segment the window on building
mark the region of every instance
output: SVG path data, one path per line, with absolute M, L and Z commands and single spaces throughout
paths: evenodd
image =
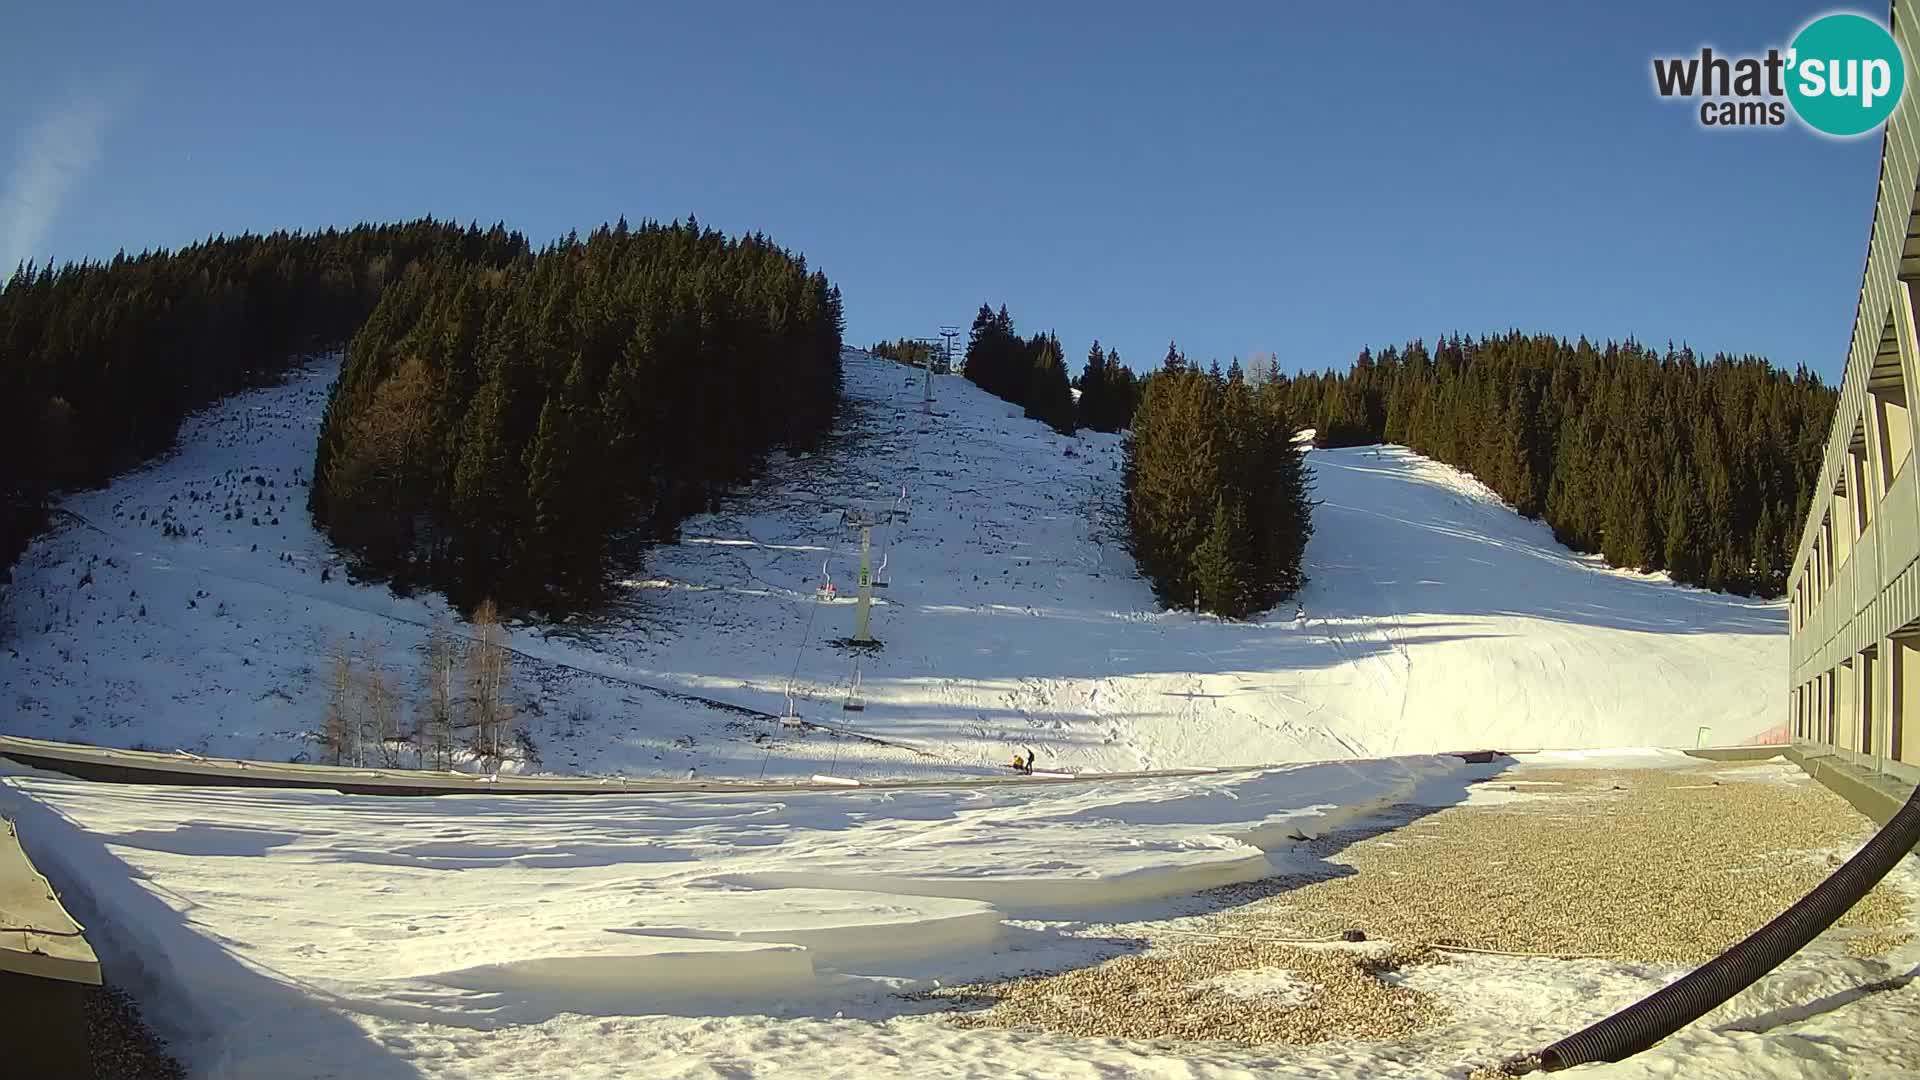
M 1823 515 L 1820 529 L 1823 560 L 1822 571 L 1822 591 L 1832 583 L 1838 561 L 1835 557 L 1834 546 L 1834 531 L 1831 511 Z
M 1842 457 L 1832 491 L 1831 560 L 1834 571 L 1845 565 L 1851 554 L 1858 531 L 1851 481 L 1851 455 Z
M 1894 480 L 1910 456 L 1912 447 L 1912 430 L 1904 387 L 1896 385 L 1883 392 L 1876 392 L 1873 397 L 1881 445 L 1881 458 L 1882 494 L 1891 489 Z
M 1888 318 L 1867 382 L 1877 455 L 1878 492 L 1883 495 L 1889 490 L 1912 451 L 1912 432 L 1907 391 L 1894 322 Z
M 1857 537 L 1863 534 L 1872 522 L 1875 499 L 1869 493 L 1877 493 L 1882 489 L 1873 479 L 1874 468 L 1869 451 L 1864 417 L 1855 427 L 1846 456 L 1846 479 L 1853 536 Z

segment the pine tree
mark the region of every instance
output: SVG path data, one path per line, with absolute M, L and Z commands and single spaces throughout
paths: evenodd
M 1668 518 L 1664 529 L 1665 543 L 1663 562 L 1668 570 L 1678 581 L 1698 581 L 1705 569 L 1696 544 L 1695 530 L 1696 522 L 1690 497 L 1680 493 L 1670 501 Z
M 1108 348 L 1106 371 L 1109 385 L 1108 400 L 1104 410 L 1105 426 L 1101 430 L 1118 431 L 1130 427 L 1141 394 L 1141 382 L 1135 372 L 1123 363 L 1117 351 Z
M 1159 373 L 1147 380 L 1125 452 L 1124 477 L 1129 525 L 1129 542 L 1139 566 L 1164 606 L 1183 607 L 1193 604 L 1192 557 L 1210 523 L 1210 509 L 1220 485 L 1220 447 L 1216 406 L 1210 399 L 1213 385 L 1202 376 L 1183 371 Z
M 995 317 L 991 306 L 983 302 L 975 316 L 969 332 L 968 342 L 964 355 L 963 368 L 969 380 L 980 384 L 979 374 L 974 367 L 985 359 L 986 344 L 995 334 Z
M 1075 384 L 1080 392 L 1077 407 L 1078 425 L 1102 431 L 1115 430 L 1108 424 L 1112 409 L 1111 389 L 1105 356 L 1096 338 L 1091 346 L 1082 371 Z
M 1774 500 L 1762 502 L 1753 533 L 1753 555 L 1751 571 L 1753 590 L 1762 595 L 1773 595 L 1784 591 L 1786 578 L 1791 565 L 1792 552 L 1786 549 Z
M 599 518 L 607 486 L 601 483 L 594 454 L 596 412 L 582 405 L 571 405 L 563 399 L 582 395 L 565 389 L 560 396 L 550 397 L 541 410 L 538 428 L 526 454 L 527 497 L 534 557 L 526 566 L 563 602 L 562 610 L 590 604 L 601 598 L 605 560 L 605 527 Z M 585 377 L 579 376 L 568 385 L 582 385 Z
M 1075 428 L 1075 404 L 1057 340 L 1048 335 L 1039 340 L 1037 354 L 1030 369 L 1025 411 L 1027 417 L 1041 420 L 1062 434 L 1073 435 Z
M 1025 406 L 1031 383 L 1031 369 L 1037 353 L 1037 341 L 1023 341 L 1015 335 L 1013 320 L 1004 303 L 997 313 L 984 304 L 976 317 L 966 356 L 965 377 L 984 390 L 1010 402 Z
M 1245 512 L 1238 503 L 1229 503 L 1224 495 L 1216 499 L 1208 532 L 1193 554 L 1193 576 L 1199 608 L 1230 618 L 1242 618 L 1250 612 L 1252 590 L 1248 579 L 1252 561 L 1252 551 Z
M 1301 562 L 1311 530 L 1308 483 L 1277 386 L 1258 396 L 1241 380 L 1220 385 L 1204 372 L 1159 372 L 1147 379 L 1125 448 L 1124 486 L 1131 551 L 1160 601 L 1168 607 L 1194 606 L 1235 618 L 1270 607 L 1304 584 Z

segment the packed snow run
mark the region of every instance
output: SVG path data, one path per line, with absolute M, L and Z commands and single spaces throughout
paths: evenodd
M 934 960 L 951 976 L 987 973 L 1008 962 L 1074 962 L 1088 946 L 1004 920 L 1077 917 L 1268 877 L 1287 864 L 1290 839 L 1326 831 L 1393 803 L 1454 800 L 1470 778 L 1497 770 L 1442 756 L 1382 761 L 1307 765 L 1230 776 L 1016 788 L 805 792 L 766 796 L 476 796 L 400 799 L 307 792 L 114 785 L 28 776 L 0 779 L 0 810 L 17 819 L 33 858 L 61 887 L 99 949 L 145 981 L 137 993 L 195 1068 L 217 1075 L 384 1075 L 363 1038 L 337 1039 L 343 1023 L 399 1024 L 424 1030 L 537 1025 L 561 1012 L 730 1010 L 716 1000 L 801 1010 L 818 997 L 885 997 L 920 985 Z
M 1686 746 L 1747 741 L 1768 733 L 1779 715 L 1786 642 L 1783 605 L 1685 588 L 1569 552 L 1466 475 L 1394 447 L 1309 451 L 1317 506 L 1303 595 L 1245 624 L 1159 610 L 1123 546 L 1118 436 L 1062 437 L 957 377 L 937 377 L 934 412 L 923 414 L 921 373 L 849 350 L 842 427 L 828 451 L 769 461 L 764 478 L 647 555 L 609 612 L 556 624 L 513 624 L 513 697 L 528 754 L 508 769 L 557 773 L 766 778 L 956 776 L 1003 769 L 1015 754 L 1032 754 L 1039 769 L 1077 772 L 1258 764 L 1494 747 Z M 312 526 L 304 507 L 318 419 L 338 361 L 314 361 L 278 385 L 238 395 L 186 422 L 176 452 L 101 489 L 65 498 L 54 529 L 26 552 L 4 597 L 6 734 L 267 760 L 318 760 L 329 648 L 340 641 L 377 656 L 397 685 L 414 693 L 428 627 L 445 603 L 350 580 L 339 554 Z M 849 508 L 893 518 L 873 531 L 878 651 L 859 655 L 835 645 L 853 630 L 859 543 L 840 523 Z M 788 714 L 874 736 L 863 740 L 777 722 Z
M 406 799 L 315 792 L 110 785 L 28 774 L 0 778 L 0 811 L 17 818 L 26 847 L 88 929 L 112 979 L 129 989 L 194 1077 L 520 1078 L 633 1076 L 1448 1077 L 1553 1040 L 1664 985 L 1684 969 L 1656 963 L 1469 955 L 1396 975 L 1445 1006 L 1435 1023 L 1393 1040 L 1336 1039 L 1295 1046 L 1080 1037 L 1059 1032 L 974 1029 L 942 1014 L 958 1004 L 940 991 L 1035 972 L 1081 969 L 1218 929 L 1209 917 L 1243 902 L 1223 887 L 1283 875 L 1302 881 L 1355 874 L 1338 849 L 1301 839 L 1382 828 L 1381 810 L 1495 803 L 1549 815 L 1593 814 L 1592 796 L 1525 780 L 1534 766 L 1624 769 L 1720 769 L 1673 751 L 1470 764 L 1447 755 L 1304 765 L 1210 777 L 886 792 L 857 789 L 753 795 L 470 796 Z M 1594 1075 L 1703 1077 L 1895 1075 L 1912 1057 L 1914 942 L 1872 961 L 1823 940 L 1743 997 L 1648 1054 Z M 1286 1003 L 1313 988 L 1277 971 L 1252 971 L 1196 983 L 1193 992 Z M 1808 785 L 1800 771 L 1781 763 L 1724 782 Z M 1891 882 L 1920 901 L 1920 874 L 1908 859 Z

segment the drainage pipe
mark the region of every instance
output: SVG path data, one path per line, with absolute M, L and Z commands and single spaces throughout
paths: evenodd
M 1920 840 L 1920 787 L 1905 805 L 1865 846 L 1820 885 L 1765 926 L 1678 981 L 1608 1017 L 1533 1054 L 1521 1055 L 1502 1064 L 1506 1074 L 1517 1076 L 1536 1071 L 1553 1072 L 1592 1062 L 1616 1062 L 1644 1051 L 1749 987 L 1819 935 L 1870 891 Z

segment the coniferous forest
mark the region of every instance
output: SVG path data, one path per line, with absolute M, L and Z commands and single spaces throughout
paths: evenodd
M 169 448 L 184 416 L 239 389 L 274 379 L 299 357 L 352 344 L 322 425 L 309 508 L 369 576 L 442 589 L 463 605 L 496 596 L 502 605 L 567 610 L 597 598 L 615 538 L 665 536 L 774 447 L 808 448 L 830 428 L 838 401 L 841 306 L 837 288 L 761 235 L 732 240 L 693 224 L 603 227 L 584 241 L 572 236 L 535 256 L 520 233 L 422 220 L 405 224 L 214 238 L 182 249 L 53 268 L 22 267 L 0 292 L 0 566 L 9 566 L 44 523 L 51 494 L 98 483 Z
M 1470 472 L 1528 517 L 1542 518 L 1568 547 L 1601 554 L 1613 566 L 1667 571 L 1680 582 L 1771 598 L 1784 590 L 1837 395 L 1803 367 L 1788 374 L 1753 356 L 1700 358 L 1687 349 L 1654 350 L 1631 341 L 1601 345 L 1513 333 L 1498 337 L 1442 339 L 1431 351 L 1421 341 L 1375 353 L 1363 350 L 1352 369 L 1281 380 L 1291 415 L 1317 429 L 1319 446 L 1395 443 Z
M 811 447 L 831 425 L 838 393 L 839 295 L 819 273 L 759 235 L 731 240 L 696 224 L 612 226 L 534 254 L 519 233 L 423 220 L 393 225 L 213 238 L 179 250 L 16 272 L 0 292 L 0 565 L 8 566 L 42 524 L 52 492 L 96 483 L 167 448 L 188 412 L 279 374 L 292 359 L 353 341 L 317 449 L 311 510 L 370 575 L 443 589 L 465 603 L 492 593 L 509 606 L 579 607 L 598 596 L 615 540 L 667 535 L 775 447 Z M 966 348 L 966 377 L 1060 431 L 1133 429 L 1127 496 L 1138 556 L 1164 602 L 1230 613 L 1259 610 L 1298 586 L 1307 519 L 1286 493 L 1305 488 L 1294 457 L 1267 453 L 1298 426 L 1316 427 L 1321 446 L 1395 442 L 1473 473 L 1524 514 L 1544 519 L 1568 546 L 1707 587 L 1773 597 L 1782 590 L 1836 394 L 1803 368 L 1789 375 L 1761 360 L 1515 334 L 1364 351 L 1349 372 L 1280 377 L 1195 372 L 1172 345 L 1164 368 L 1143 380 L 1095 342 L 1071 384 L 1057 336 L 1019 337 L 1007 309 L 981 305 Z M 1278 468 L 1279 496 L 1241 471 L 1263 461 Z
M 925 341 L 902 338 L 895 340 L 876 343 L 868 350 L 870 354 L 912 367 L 925 367 L 929 362 L 937 364 L 943 354 L 941 346 L 933 345 Z
M 180 249 L 54 267 L 21 267 L 0 291 L 0 579 L 44 522 L 48 496 L 63 488 L 94 485 L 170 447 L 184 416 L 238 389 L 274 378 L 301 354 L 337 347 L 367 318 L 389 284 L 416 262 L 431 258 L 497 266 L 526 253 L 525 240 L 499 226 L 486 231 L 426 220 L 319 232 L 218 237 Z
M 462 604 L 490 595 L 509 605 L 552 611 L 574 610 L 601 598 L 615 540 L 669 537 L 685 516 L 709 509 L 726 487 L 745 478 L 769 450 L 813 448 L 831 428 L 840 395 L 841 296 L 823 275 L 758 234 L 733 240 L 693 223 L 630 227 L 623 221 L 495 268 L 457 260 L 426 261 L 390 287 L 354 340 L 322 424 L 309 505 L 317 518 L 371 575 L 440 588 Z
M 966 354 L 965 376 L 983 389 L 1024 408 L 1025 414 L 1070 435 L 1079 425 L 1105 432 L 1127 431 L 1123 479 L 1129 549 L 1162 605 L 1240 618 L 1268 609 L 1303 585 L 1302 559 L 1311 528 L 1308 483 L 1279 384 L 1257 389 L 1244 379 L 1236 362 L 1232 374 L 1195 372 L 1171 342 L 1165 368 L 1143 379 L 1095 340 L 1078 377 L 1069 382 L 1057 337 L 1049 333 L 1020 338 L 1008 310 L 982 304 L 974 320 Z
M 1077 408 L 1078 423 L 1083 427 L 1110 433 L 1128 429 L 1139 400 L 1140 388 L 1138 376 L 1123 363 L 1117 351 L 1110 349 L 1103 352 L 1096 339 L 1091 346 L 1081 373 L 1074 381 L 1074 387 L 1080 391 Z
M 1231 376 L 1194 370 L 1171 345 L 1167 365 L 1144 379 L 1125 448 L 1124 485 L 1130 550 L 1161 603 L 1170 608 L 1193 608 L 1236 619 L 1268 609 L 1304 585 L 1302 561 L 1312 530 L 1309 480 L 1294 437 L 1283 386 L 1275 382 L 1254 388 L 1236 370 Z
M 1060 433 L 1072 435 L 1077 423 L 1071 385 L 1059 339 L 1049 332 L 1022 339 L 1015 331 L 1013 321 L 1004 304 L 997 312 L 983 302 L 971 328 L 965 358 L 964 376 L 982 389 L 1024 409 L 1026 416 L 1043 421 Z

